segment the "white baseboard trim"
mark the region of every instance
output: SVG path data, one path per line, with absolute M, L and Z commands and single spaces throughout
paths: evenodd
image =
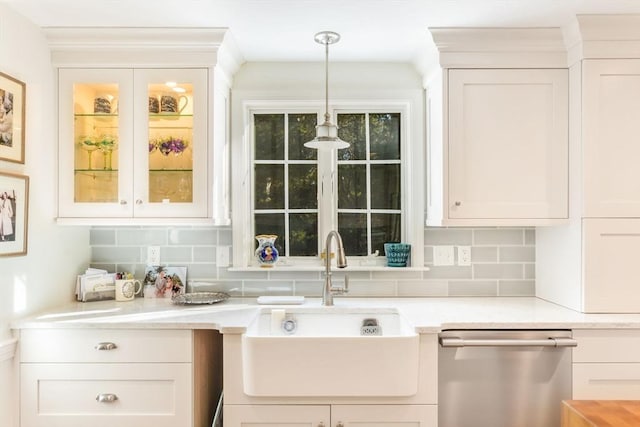
M 10 360 L 14 357 L 15 351 L 17 344 L 17 339 L 14 338 L 0 342 L 0 363 L 5 361 Z

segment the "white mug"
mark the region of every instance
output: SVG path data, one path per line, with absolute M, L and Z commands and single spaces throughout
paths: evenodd
M 129 279 L 122 280 L 115 280 L 115 297 L 116 301 L 129 301 L 133 300 L 136 294 L 140 293 L 142 289 L 142 285 L 139 280 Z

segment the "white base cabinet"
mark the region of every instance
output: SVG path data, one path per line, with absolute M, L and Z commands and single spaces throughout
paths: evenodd
M 380 427 L 437 427 L 437 405 L 248 405 L 226 405 L 224 415 L 225 427 L 262 427 L 287 425 L 289 427 Z
M 221 369 L 221 334 L 212 330 L 184 330 L 27 329 L 20 331 L 20 427 L 27 427 L 146 427 L 210 427 L 222 386 Z
M 578 341 L 578 345 L 573 351 L 573 399 L 580 400 L 614 399 L 621 400 L 635 400 L 640 399 L 640 330 L 574 330 L 573 337 Z

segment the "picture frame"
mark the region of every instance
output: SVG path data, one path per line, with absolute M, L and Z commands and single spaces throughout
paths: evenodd
M 4 172 L 0 172 L 0 257 L 27 255 L 28 231 L 29 178 L 28 176 Z
M 25 160 L 25 102 L 26 88 L 24 83 L 6 74 L 0 72 L 0 160 L 24 164 Z
M 187 281 L 187 268 L 183 267 L 148 265 L 145 269 L 145 277 L 143 281 L 144 291 L 144 297 L 168 298 L 185 293 Z

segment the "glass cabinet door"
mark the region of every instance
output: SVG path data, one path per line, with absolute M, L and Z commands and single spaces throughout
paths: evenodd
M 130 147 L 132 117 L 131 113 L 132 75 L 131 70 L 89 70 L 67 69 L 60 71 L 59 104 L 60 124 L 59 133 L 60 155 L 60 215 L 67 216 L 73 210 L 72 216 L 79 216 L 99 210 L 101 216 L 127 216 L 131 214 L 131 196 L 130 183 L 131 177 L 130 156 L 123 155 Z
M 135 165 L 135 215 L 142 217 L 166 216 L 191 217 L 205 217 L 207 213 L 207 185 L 208 175 L 206 169 L 208 152 L 207 117 L 208 106 L 206 69 L 138 69 L 134 71 L 136 96 L 135 117 L 144 118 L 136 127 L 134 137 Z

